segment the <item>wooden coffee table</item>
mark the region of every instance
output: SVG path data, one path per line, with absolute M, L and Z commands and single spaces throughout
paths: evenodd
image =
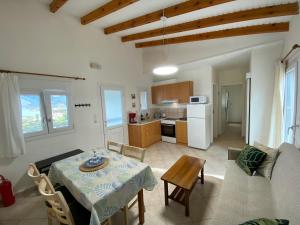
M 201 183 L 204 184 L 204 167 L 206 160 L 194 157 L 184 155 L 180 158 L 176 162 L 161 178 L 164 182 L 165 200 L 165 204 L 167 207 L 169 198 L 185 206 L 185 215 L 189 217 L 189 198 L 192 191 L 198 179 L 201 179 Z M 168 182 L 176 186 L 173 192 L 169 196 L 168 191 Z M 199 177 L 199 173 L 201 170 L 201 177 Z

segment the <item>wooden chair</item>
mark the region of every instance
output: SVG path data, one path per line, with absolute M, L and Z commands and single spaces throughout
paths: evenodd
M 27 175 L 32 179 L 36 186 L 38 186 L 40 182 L 41 176 L 41 175 L 35 164 L 31 163 L 30 163 L 27 170 Z
M 112 141 L 108 141 L 107 144 L 107 149 L 111 151 L 118 152 L 116 153 L 122 154 L 122 150 L 123 144 L 117 143 Z
M 47 176 L 45 175 L 40 173 L 39 171 L 34 163 L 31 163 L 28 165 L 27 174 L 33 181 L 38 188 L 40 183 L 42 176 Z M 50 188 L 53 192 L 58 191 L 60 191 L 63 195 L 69 204 L 76 201 L 72 195 L 67 189 L 66 187 L 62 186 L 56 186 L 55 188 L 49 180 L 49 190 Z M 50 204 L 46 201 L 45 200 L 45 204 L 47 208 L 48 219 L 48 223 L 49 225 L 52 224 L 52 219 L 55 218 L 55 214 Z
M 127 145 L 123 145 L 122 150 L 122 154 L 128 157 L 130 157 L 138 160 L 141 162 L 143 162 L 144 161 L 145 153 L 146 152 L 144 148 L 141 148 Z M 128 210 L 132 208 L 138 201 L 138 199 L 136 196 L 135 199 L 131 202 L 133 203 L 129 203 L 122 209 L 124 213 L 124 217 L 125 225 L 128 225 Z M 144 205 L 144 209 L 145 211 L 145 207 Z
M 41 180 L 39 186 L 39 191 L 42 196 L 44 196 L 45 200 L 50 204 L 52 208 L 56 218 L 60 224 L 69 225 L 89 225 L 91 214 L 91 212 L 86 209 L 81 205 L 77 202 L 75 202 L 70 205 L 68 205 L 60 191 L 55 192 L 51 187 L 52 186 L 47 176 L 43 175 L 42 174 Z M 111 225 L 111 220 L 109 219 L 102 223 L 102 225 Z
M 33 181 L 38 188 L 39 186 L 39 185 L 41 181 L 43 175 L 41 174 L 35 165 L 36 164 L 30 163 L 27 170 L 27 174 Z M 46 201 L 45 203 L 47 208 L 48 220 L 48 224 L 51 225 L 52 223 L 52 219 L 56 218 L 55 217 L 55 214 L 50 204 Z M 49 184 L 49 189 L 54 192 L 55 190 L 52 184 L 50 182 Z
M 127 145 L 123 145 L 122 150 L 122 154 L 128 157 L 134 158 L 140 161 L 141 162 L 145 161 L 144 160 L 145 154 L 145 149 L 143 148 L 136 147 Z

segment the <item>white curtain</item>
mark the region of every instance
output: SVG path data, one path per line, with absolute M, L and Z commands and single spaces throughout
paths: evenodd
M 274 90 L 273 97 L 272 112 L 271 116 L 269 138 L 268 145 L 273 148 L 278 148 L 283 141 L 284 141 L 283 128 L 283 112 L 284 92 L 285 70 L 285 64 L 280 62 L 276 63 L 275 76 Z
M 4 73 L 0 73 L 0 158 L 14 158 L 18 156 L 25 153 L 25 147 L 24 138 L 22 130 L 21 107 L 20 98 L 20 94 L 18 81 L 18 77 L 16 76 Z

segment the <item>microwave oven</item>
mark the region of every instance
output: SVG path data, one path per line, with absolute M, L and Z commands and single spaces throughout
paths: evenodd
M 208 103 L 208 99 L 207 96 L 190 96 L 190 104 L 204 104 Z

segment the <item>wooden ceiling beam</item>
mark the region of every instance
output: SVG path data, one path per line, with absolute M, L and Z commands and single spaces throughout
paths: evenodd
M 209 32 L 191 35 L 165 39 L 137 43 L 135 44 L 136 48 L 152 47 L 154 46 L 174 44 L 190 42 L 196 41 L 200 41 L 213 39 L 229 37 L 249 35 L 258 34 L 278 32 L 287 32 L 289 29 L 289 25 L 288 21 L 283 23 L 278 23 L 261 25 L 257 25 L 245 27 L 229 29 Z
M 294 15 L 299 14 L 299 8 L 298 3 L 291 3 L 289 4 L 285 4 L 265 7 L 241 11 L 222 15 L 206 18 L 184 23 L 170 26 L 166 27 L 129 35 L 121 37 L 123 42 L 131 41 L 148 38 L 164 35 L 187 31 L 203 28 L 215 26 L 222 25 L 230 23 L 241 22 L 251 20 L 267 18 L 283 16 Z
M 121 9 L 129 5 L 138 1 L 139 0 L 113 0 L 109 2 L 93 11 L 82 17 L 81 18 L 81 24 L 84 25 L 88 24 L 103 17 Z
M 51 12 L 54 13 L 64 5 L 68 0 L 54 0 L 50 3 L 49 7 Z
M 105 34 L 109 34 L 136 27 L 144 25 L 150 23 L 155 22 L 160 20 L 163 15 L 168 18 L 180 15 L 194 11 L 213 6 L 233 1 L 236 1 L 234 0 L 189 0 L 184 2 L 183 2 L 173 6 L 163 9 L 154 12 L 141 16 L 135 18 L 106 28 L 105 27 L 104 32 Z

